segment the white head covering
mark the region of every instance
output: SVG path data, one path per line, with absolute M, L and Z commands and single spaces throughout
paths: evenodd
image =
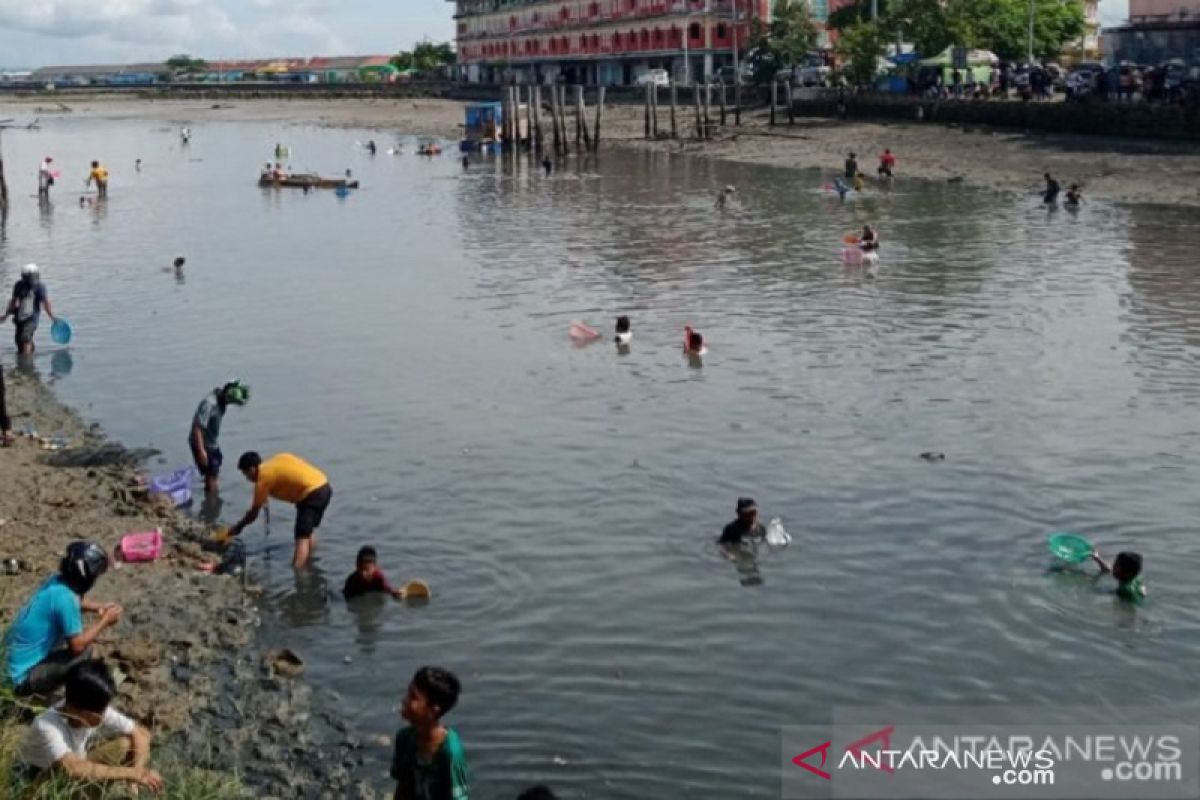
M 22 268 L 21 273 L 22 276 L 37 276 L 39 272 L 39 269 L 37 265 L 33 263 L 29 263 Z

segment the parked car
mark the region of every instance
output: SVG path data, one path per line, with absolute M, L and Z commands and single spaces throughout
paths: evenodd
M 718 69 L 714 76 L 717 83 L 724 84 L 730 86 L 735 85 L 735 69 L 731 66 L 725 66 Z M 753 67 L 747 62 L 743 62 L 740 67 L 742 75 L 741 82 L 744 85 L 753 82 Z
M 670 85 L 670 80 L 669 73 L 664 69 L 651 69 L 637 76 L 635 83 L 638 86 L 652 86 L 665 87 Z
M 797 67 L 794 72 L 794 80 L 798 85 L 807 87 L 812 86 L 824 86 L 828 84 L 831 71 L 829 66 L 822 63 L 811 62 L 806 65 Z

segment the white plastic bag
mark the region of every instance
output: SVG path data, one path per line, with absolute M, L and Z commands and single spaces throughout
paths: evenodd
M 787 546 L 791 541 L 791 537 L 786 531 L 783 526 L 781 518 L 772 518 L 767 529 L 765 538 L 768 545 L 780 547 Z

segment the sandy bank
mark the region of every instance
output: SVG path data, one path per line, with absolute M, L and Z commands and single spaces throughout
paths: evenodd
M 878 154 L 887 146 L 898 156 L 898 178 L 914 177 L 940 181 L 953 179 L 980 186 L 1019 191 L 1038 189 L 1043 171 L 1050 171 L 1065 185 L 1079 181 L 1088 196 L 1126 202 L 1200 205 L 1200 148 L 1167 142 L 1038 134 L 948 126 L 930 123 L 886 123 L 800 118 L 795 126 L 768 127 L 764 112 L 745 113 L 741 129 L 727 128 L 716 141 L 644 141 L 641 107 L 617 105 L 606 108 L 604 137 L 610 142 L 665 149 L 723 160 L 839 172 L 847 151 L 855 150 L 868 174 L 873 174 Z M 222 120 L 336 127 L 358 127 L 429 136 L 457 137 L 464 103 L 444 100 L 398 100 L 382 99 L 173 101 L 63 96 L 55 99 L 72 108 L 71 114 L 111 119 L 150 119 L 195 125 Z M 40 115 L 44 121 L 61 112 L 48 99 L 9 100 L 0 101 L 0 116 L 25 122 Z M 680 108 L 680 132 L 687 137 L 694 130 L 694 110 Z M 666 107 L 661 108 L 660 132 L 670 129 Z
M 164 558 L 154 564 L 121 566 L 102 577 L 89 597 L 122 604 L 125 617 L 98 640 L 94 651 L 124 674 L 118 706 L 147 725 L 156 735 L 156 760 L 240 775 L 260 797 L 372 797 L 369 790 L 352 785 L 349 773 L 361 744 L 348 738 L 338 720 L 320 714 L 305 683 L 276 674 L 264 664 L 264 646 L 259 633 L 259 592 L 251 582 L 205 574 L 195 569 L 199 563 L 215 559 L 198 545 L 208 535 L 203 526 L 166 507 L 152 505 L 130 490 L 130 480 L 148 453 L 129 452 L 106 441 L 97 429 L 88 428 L 32 375 L 6 367 L 8 408 L 16 432 L 31 424 L 41 434 L 65 434 L 71 447 L 58 452 L 43 451 L 36 440 L 23 437 L 0 453 L 0 559 L 18 559 L 22 567 L 16 575 L 0 570 L 0 630 L 6 629 L 15 612 L 43 580 L 53 573 L 68 541 L 94 539 L 110 550 L 124 533 L 161 527 L 169 544 Z M 0 731 L 18 722 L 0 718 Z M 0 796 L 8 796 L 6 781 L 0 777 Z

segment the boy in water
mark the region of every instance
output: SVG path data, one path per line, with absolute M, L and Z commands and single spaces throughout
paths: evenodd
M 106 198 L 109 176 L 108 170 L 97 161 L 91 163 L 91 169 L 86 184 L 89 188 L 94 181 L 96 183 L 98 198 Z
M 880 165 L 878 169 L 878 173 L 881 178 L 889 178 L 893 177 L 893 172 L 896 163 L 896 159 L 889 149 L 885 149 L 880 158 Z
M 1058 195 L 1060 191 L 1060 184 L 1048 173 L 1044 173 L 1045 189 L 1043 196 L 1044 203 L 1048 205 L 1056 203 Z
M 393 588 L 387 580 L 383 572 L 378 568 L 376 549 L 370 546 L 363 546 L 357 554 L 355 571 L 348 576 L 343 587 L 343 595 L 347 600 L 374 592 L 390 594 L 397 599 L 403 599 L 404 595 L 403 589 Z
M 149 767 L 151 734 L 109 705 L 117 692 L 110 671 L 102 661 L 90 660 L 77 665 L 66 675 L 65 700 L 40 714 L 27 731 L 20 750 L 21 759 L 32 773 L 48 777 L 52 771 L 60 773 L 82 788 L 88 784 L 126 783 L 158 793 L 165 786 L 160 775 Z M 93 738 L 114 740 L 90 751 L 88 746 Z
M 468 800 L 470 776 L 464 749 L 456 732 L 442 724 L 441 718 L 456 706 L 461 687 L 458 679 L 448 670 L 426 666 L 416 672 L 409 685 L 401 707 L 402 718 L 410 725 L 397 732 L 390 775 L 397 783 L 393 800 Z
M 1077 206 L 1081 203 L 1082 197 L 1082 191 L 1078 184 L 1072 184 L 1066 194 L 1065 204 L 1072 206 Z
M 1092 558 L 1104 573 L 1111 573 L 1118 583 L 1115 592 L 1118 598 L 1131 602 L 1139 602 L 1147 595 L 1147 591 L 1140 578 L 1142 567 L 1142 558 L 1140 554 L 1128 551 L 1119 552 L 1110 566 L 1097 551 L 1092 553 Z
M 689 326 L 685 326 L 683 347 L 685 354 L 698 356 L 706 354 L 707 350 L 704 338 L 700 332 L 693 329 Z
M 757 520 L 758 508 L 756 502 L 750 497 L 740 497 L 737 502 L 737 519 L 730 523 L 725 527 L 719 540 L 720 544 L 725 545 L 740 544 L 749 539 L 764 539 L 766 534 L 765 529 Z
M 630 318 L 626 315 L 622 315 L 617 318 L 615 326 L 615 342 L 619 345 L 628 345 L 631 341 L 632 335 Z

